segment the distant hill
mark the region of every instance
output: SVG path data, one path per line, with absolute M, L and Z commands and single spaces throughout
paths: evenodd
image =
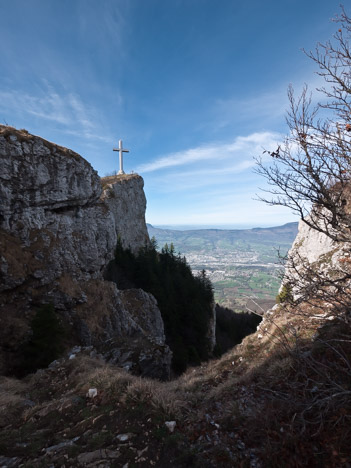
M 165 229 L 161 229 L 148 224 L 147 226 L 150 237 L 155 237 L 160 248 L 166 243 L 173 242 L 175 249 L 183 254 L 190 252 L 200 251 L 207 248 L 211 250 L 216 249 L 225 249 L 231 246 L 235 246 L 239 240 L 247 244 L 251 243 L 284 248 L 290 248 L 297 234 L 298 225 L 297 221 L 280 226 L 264 228 L 240 229 L 231 230 L 219 229 L 178 230 Z
M 267 309 L 273 305 L 280 285 L 281 266 L 278 259 L 278 249 L 282 256 L 290 249 L 298 231 L 298 222 L 275 227 L 246 229 L 215 229 L 181 230 L 163 229 L 147 224 L 150 237 L 154 236 L 160 249 L 166 244 L 173 243 L 176 253 L 180 253 L 185 256 L 194 273 L 201 270 L 205 269 L 214 287 L 215 299 L 219 304 L 237 310 L 242 310 L 253 298 L 263 309 Z

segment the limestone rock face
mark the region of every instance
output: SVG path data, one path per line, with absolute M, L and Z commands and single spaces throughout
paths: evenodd
M 123 213 L 123 216 L 118 218 L 115 223 L 117 233 L 121 238 L 122 244 L 124 248 L 131 248 L 132 252 L 137 253 L 138 249 L 150 243 L 145 221 L 146 199 L 143 190 L 143 179 L 139 176 L 135 174 L 106 177 L 102 179 L 104 190 L 102 198 L 109 209 L 110 213 Z
M 103 280 L 104 269 L 113 257 L 118 238 L 135 252 L 149 242 L 145 219 L 146 204 L 142 178 L 136 174 L 101 179 L 91 165 L 78 154 L 23 131 L 18 131 L 10 127 L 0 126 L 0 347 L 0 372 L 6 372 L 11 366 L 21 342 L 27 340 L 30 327 L 30 321 L 38 307 L 44 303 L 53 303 L 68 327 L 71 341 L 94 346 L 106 352 L 116 348 L 122 337 L 125 343 L 132 335 L 152 343 L 157 343 L 157 352 L 165 355 L 169 365 L 169 349 L 165 345 L 162 319 L 154 299 L 145 293 L 138 291 L 120 294 L 115 284 Z M 132 312 L 131 303 L 137 303 L 140 314 Z
M 36 243 L 37 251 L 34 257 L 38 260 L 34 270 L 28 272 L 42 278 L 42 283 L 49 282 L 62 273 L 68 272 L 78 279 L 86 279 L 92 277 L 101 277 L 101 271 L 112 257 L 119 234 L 125 245 L 136 251 L 149 241 L 145 221 L 146 200 L 143 190 L 143 179 L 137 175 L 110 178 L 103 193 L 101 180 L 90 164 L 77 154 L 70 150 L 56 146 L 40 138 L 18 132 L 4 131 L 0 135 L 0 162 L 2 169 L 0 175 L 1 185 L 0 226 L 3 230 L 19 239 L 24 247 L 31 247 Z M 40 257 L 45 257 L 45 274 L 39 269 Z M 6 282 L 11 282 L 11 272 L 8 272 Z M 2 269 L 6 269 L 6 257 L 4 263 Z
M 323 233 L 311 228 L 302 220 L 300 220 L 298 228 L 298 233 L 290 252 L 292 254 L 297 254 L 308 261 L 310 264 L 316 262 L 321 256 L 326 254 L 333 250 L 336 246 L 332 239 Z
M 163 321 L 154 296 L 141 289 L 128 289 L 126 290 L 120 291 L 120 298 L 125 308 L 129 311 L 130 315 L 144 332 L 150 336 L 155 342 L 162 345 L 165 341 L 165 337 Z
M 302 219 L 299 223 L 297 236 L 288 254 L 288 259 L 281 288 L 286 284 L 290 285 L 294 299 L 298 299 L 309 290 L 313 292 L 313 288 L 318 288 L 318 276 L 320 279 L 329 277 L 335 279 L 343 275 L 340 265 L 346 261 L 350 264 L 350 243 L 346 242 L 337 242 L 333 240 L 325 234 L 309 227 Z

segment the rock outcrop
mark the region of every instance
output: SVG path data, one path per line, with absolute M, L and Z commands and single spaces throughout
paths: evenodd
M 319 274 L 330 270 L 336 262 L 336 258 L 332 259 L 335 253 L 338 258 L 340 251 L 340 247 L 332 239 L 322 232 L 312 228 L 304 221 L 300 220 L 298 228 L 298 233 L 292 246 L 288 253 L 288 260 L 285 269 L 285 274 L 280 289 L 280 293 L 287 288 L 294 299 L 298 299 L 304 295 L 305 289 L 310 285 L 311 277 L 315 278 L 315 274 Z M 285 294 L 288 292 L 286 289 Z
M 312 264 L 320 259 L 321 256 L 329 253 L 337 247 L 334 241 L 324 233 L 310 227 L 302 220 L 299 221 L 298 232 L 289 254 L 297 259 L 297 256 L 306 260 L 310 264 Z
M 331 317 L 348 314 L 349 307 L 351 303 L 350 288 L 351 262 L 350 250 L 351 244 L 347 239 L 348 228 L 339 225 L 338 232 L 328 225 L 325 233 L 312 228 L 302 219 L 299 224 L 298 234 L 289 252 L 284 275 L 278 298 L 283 302 L 288 299 L 295 301 L 295 305 L 301 302 L 309 301 L 310 304 L 318 305 L 324 310 L 323 314 Z M 312 215 L 316 220 L 316 213 L 313 208 Z
M 143 179 L 136 174 L 129 174 L 129 175 L 105 177 L 101 179 L 104 190 L 101 197 L 105 204 L 114 218 L 115 231 L 121 239 L 123 247 L 129 247 L 136 254 L 141 246 L 143 247 L 150 242 L 145 221 L 146 199 L 143 190 Z
M 149 242 L 145 221 L 146 204 L 142 178 L 136 174 L 112 177 L 101 179 L 89 163 L 76 153 L 23 131 L 18 131 L 10 127 L 0 126 L 0 164 L 2 169 L 0 175 L 0 340 L 2 348 L 0 354 L 0 372 L 7 372 L 16 361 L 20 346 L 29 336 L 31 319 L 37 308 L 44 303 L 52 303 L 66 325 L 69 345 L 74 344 L 92 345 L 102 352 L 115 354 L 114 361 L 118 363 L 116 350 L 122 342 L 124 348 L 139 349 L 138 339 L 150 355 L 157 350 L 157 367 L 149 366 L 149 375 L 167 377 L 171 358 L 170 352 L 165 343 L 162 318 L 153 297 L 147 293 L 138 291 L 120 292 L 115 284 L 103 280 L 104 269 L 113 257 L 118 237 L 122 240 L 123 245 L 135 252 Z M 130 305 L 133 301 L 138 303 L 138 315 Z

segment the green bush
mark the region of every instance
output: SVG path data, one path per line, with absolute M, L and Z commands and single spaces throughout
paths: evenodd
M 277 296 L 276 297 L 276 301 L 278 304 L 286 302 L 293 302 L 293 298 L 292 289 L 290 284 L 286 283 L 286 284 L 282 286 L 281 290 Z

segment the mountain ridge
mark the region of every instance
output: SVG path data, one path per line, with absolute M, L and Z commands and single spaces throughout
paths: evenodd
M 146 225 L 151 228 L 160 230 L 165 231 L 178 231 L 176 232 L 199 231 L 245 231 L 268 230 L 273 230 L 286 227 L 292 226 L 297 227 L 299 222 L 293 222 L 285 223 L 282 225 L 264 227 L 242 228 L 202 228 L 194 229 L 196 228 L 184 229 L 178 229 L 164 228 L 147 222 Z
M 183 240 L 192 236 L 198 236 L 201 238 L 207 238 L 212 240 L 219 239 L 226 239 L 230 241 L 242 239 L 243 240 L 252 240 L 259 239 L 260 242 L 271 243 L 276 238 L 281 237 L 283 242 L 291 245 L 297 235 L 298 225 L 297 221 L 279 226 L 265 227 L 259 227 L 248 229 L 201 229 L 177 230 L 158 228 L 149 223 L 146 223 L 150 237 L 153 236 L 163 238 L 167 236 L 171 236 L 175 243 L 179 239 Z

